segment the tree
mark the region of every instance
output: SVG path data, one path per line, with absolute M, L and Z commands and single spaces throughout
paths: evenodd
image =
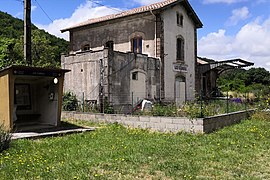
M 22 54 L 18 48 L 17 50 L 18 45 L 18 41 L 14 39 L 5 38 L 1 38 L 0 36 L 0 69 L 11 65 L 14 64 L 22 64 L 23 62 L 22 63 L 23 58 Z
M 246 73 L 247 78 L 245 83 L 246 85 L 250 85 L 255 83 L 259 83 L 266 84 L 270 85 L 270 73 L 266 70 L 263 68 L 253 68 L 249 69 Z
M 0 32 L 0 69 L 13 64 L 26 64 L 23 54 L 23 48 L 24 50 L 23 41 L 23 21 L 19 19 L 15 18 L 8 14 L 0 11 L 0 27 L 1 25 Z M 39 30 L 36 26 L 32 25 L 32 58 L 33 66 L 46 67 L 60 67 L 61 53 L 66 53 L 68 49 L 68 42 L 63 39 L 55 37 L 56 36 L 51 35 L 43 30 Z

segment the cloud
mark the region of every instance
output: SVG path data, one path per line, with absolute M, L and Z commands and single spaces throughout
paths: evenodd
M 212 58 L 218 60 L 236 58 L 241 58 L 250 61 L 254 62 L 256 67 L 261 66 L 259 67 L 264 67 L 268 70 L 270 70 L 270 53 L 269 49 L 270 45 L 270 18 L 263 21 L 256 20 L 249 23 L 243 26 L 235 36 L 230 36 L 226 35 L 226 30 L 220 30 L 216 32 L 211 33 L 206 36 L 201 38 L 198 43 L 198 55 L 204 57 Z
M 241 7 L 243 8 L 235 9 L 232 11 L 232 15 L 227 22 L 226 25 L 230 26 L 234 26 L 238 24 L 239 21 L 245 20 L 249 17 L 250 17 L 249 9 L 246 7 Z
M 142 5 L 147 5 L 159 2 L 163 1 L 161 0 L 133 0 L 134 2 L 139 4 Z
M 31 6 L 31 12 L 35 11 L 37 8 L 37 6 Z
M 203 0 L 203 3 L 206 4 L 222 3 L 230 4 L 242 2 L 247 1 L 249 0 Z
M 54 35 L 65 39 L 68 40 L 69 34 L 68 32 L 64 33 L 61 33 L 60 30 L 77 24 L 92 18 L 103 16 L 110 14 L 117 13 L 116 10 L 114 10 L 108 7 L 104 6 L 97 6 L 93 3 L 90 1 L 86 1 L 85 3 L 80 5 L 69 18 L 56 19 L 51 23 L 47 25 L 37 24 L 35 25 L 38 27 Z

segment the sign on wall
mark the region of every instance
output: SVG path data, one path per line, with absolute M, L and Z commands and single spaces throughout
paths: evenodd
M 173 64 L 173 71 L 178 72 L 182 72 L 186 73 L 187 71 L 187 67 L 189 67 L 185 64 L 180 64 L 176 63 L 178 64 Z

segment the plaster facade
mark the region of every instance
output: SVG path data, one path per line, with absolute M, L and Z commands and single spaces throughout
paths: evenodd
M 116 112 L 131 113 L 131 108 L 138 100 L 146 98 L 149 99 L 159 99 L 160 89 L 159 77 L 160 75 L 160 61 L 157 59 L 149 57 L 146 55 L 113 51 L 106 48 L 101 51 L 93 51 L 77 53 L 77 54 L 69 56 L 62 56 L 62 67 L 64 67 L 71 70 L 71 72 L 66 74 L 65 85 L 64 91 L 69 91 L 74 93 L 81 102 L 92 102 L 99 104 L 106 99 L 114 108 Z M 100 98 L 102 92 L 102 99 Z
M 184 94 L 185 100 L 193 100 L 195 96 L 195 58 L 196 60 L 195 51 L 195 45 L 196 47 L 195 40 L 194 31 L 197 31 L 193 21 L 187 14 L 185 9 L 181 5 L 177 5 L 169 10 L 162 13 L 162 17 L 164 26 L 164 77 L 165 85 L 164 83 L 165 89 L 164 94 L 166 99 L 170 101 L 174 101 L 175 99 L 177 90 L 176 89 L 176 81 L 177 77 L 183 77 L 185 80 L 185 85 L 186 93 Z M 180 61 L 177 58 L 177 37 L 182 37 L 184 41 L 184 59 Z M 183 16 L 183 25 L 181 26 L 177 25 L 176 14 L 178 13 Z M 178 71 L 174 69 L 174 65 L 178 65 L 181 66 L 186 67 L 186 70 Z M 180 93 L 184 93 L 182 90 Z

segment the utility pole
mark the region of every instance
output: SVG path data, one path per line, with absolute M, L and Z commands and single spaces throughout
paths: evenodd
M 31 0 L 24 0 L 24 58 L 26 61 L 27 65 L 32 65 L 32 61 L 31 46 Z

